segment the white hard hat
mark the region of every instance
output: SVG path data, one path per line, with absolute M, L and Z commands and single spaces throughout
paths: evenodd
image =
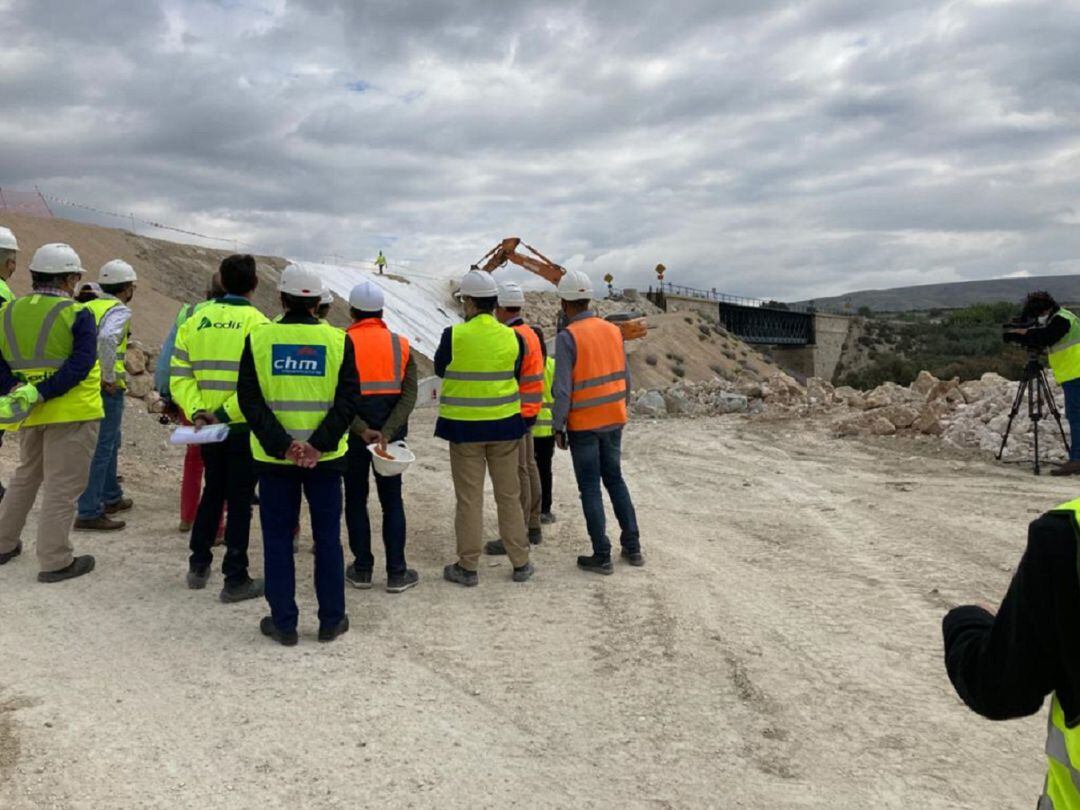
M 499 307 L 516 308 L 525 306 L 525 297 L 524 292 L 519 284 L 515 282 L 508 282 L 498 287 L 498 303 Z
M 350 293 L 349 302 L 351 308 L 363 312 L 378 312 L 384 308 L 384 295 L 382 290 L 378 285 L 368 281 L 364 281 L 353 288 Z
M 17 241 L 12 231 L 6 227 L 0 226 L 0 249 L 15 251 L 18 251 L 18 246 Z
M 136 272 L 132 266 L 123 260 L 116 259 L 108 262 L 100 268 L 99 274 L 98 283 L 107 285 L 120 284 L 131 282 L 135 282 L 137 278 Z
M 498 294 L 498 287 L 491 274 L 477 269 L 471 269 L 463 278 L 458 293 L 458 297 L 485 298 L 496 298 Z
M 589 300 L 593 298 L 593 287 L 590 277 L 581 270 L 568 270 L 560 280 L 557 288 L 559 297 L 563 300 L 574 301 Z
M 278 288 L 280 292 L 299 297 L 317 297 L 321 299 L 323 292 L 323 283 L 319 275 L 315 272 L 302 265 L 290 264 L 282 271 Z
M 320 305 L 332 305 L 334 301 L 334 296 L 332 290 L 324 284 L 320 301 Z
M 55 275 L 71 274 L 76 273 L 81 274 L 85 272 L 78 255 L 71 246 L 61 243 L 50 243 L 38 248 L 33 255 L 29 268 L 32 272 Z

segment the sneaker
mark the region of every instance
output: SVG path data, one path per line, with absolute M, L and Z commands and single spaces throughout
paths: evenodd
M 95 558 L 89 555 L 75 557 L 72 562 L 66 567 L 57 571 L 41 572 L 37 575 L 37 581 L 44 583 L 54 583 L 79 577 L 92 571 L 95 566 Z
M 298 642 L 298 635 L 295 630 L 287 632 L 280 631 L 276 626 L 270 616 L 266 616 L 260 622 L 260 630 L 262 634 L 276 641 L 283 646 L 295 646 Z
M 457 583 L 467 587 L 473 587 L 478 585 L 478 574 L 473 571 L 469 571 L 463 568 L 459 564 L 455 563 L 444 567 L 444 578 L 448 581 Z
M 192 522 L 188 521 L 181 520 L 178 525 L 177 531 L 181 533 L 186 533 L 190 531 L 192 527 Z
M 262 597 L 264 593 L 264 581 L 261 579 L 248 579 L 247 581 L 235 586 L 230 586 L 226 585 L 222 590 L 219 596 L 221 602 L 226 603 L 234 603 Z
M 539 528 L 528 528 L 528 540 L 531 545 L 539 545 L 542 541 L 542 529 L 538 527 Z
M 125 521 L 113 520 L 106 515 L 102 515 L 94 518 L 77 518 L 74 524 L 75 531 L 95 531 L 110 532 L 124 529 L 126 525 Z
M 318 640 L 321 642 L 331 642 L 348 631 L 350 626 L 347 614 L 336 626 L 320 626 L 318 633 Z
M 595 555 L 586 555 L 578 556 L 577 561 L 578 567 L 586 571 L 607 575 L 613 574 L 614 569 L 609 555 L 602 556 L 593 554 Z
M 19 541 L 14 549 L 10 552 L 0 553 L 0 565 L 3 565 L 9 562 L 15 558 L 21 555 L 23 549 L 21 541 Z
M 189 589 L 197 590 L 205 588 L 210 576 L 210 567 L 200 569 L 191 568 L 188 572 L 186 578 L 187 585 Z
M 513 568 L 512 580 L 515 582 L 525 582 L 529 580 L 535 572 L 534 567 L 531 562 L 527 562 L 522 566 Z
M 105 504 L 105 514 L 108 515 L 114 514 L 132 509 L 134 504 L 131 498 L 122 497 L 121 499 L 111 504 Z
M 540 516 L 540 520 L 541 524 L 546 525 L 552 524 L 556 522 L 556 518 L 554 514 L 550 512 L 542 512 Z
M 507 553 L 504 545 L 501 539 L 500 540 L 496 540 L 485 543 L 484 550 L 484 554 L 495 556 L 500 555 L 504 555 Z
M 357 570 L 355 563 L 350 565 L 346 568 L 345 577 L 347 583 L 358 589 L 370 589 L 372 586 L 372 572 L 369 570 Z
M 636 567 L 640 567 L 645 565 L 645 559 L 643 554 L 640 550 L 632 552 L 624 548 L 621 552 L 621 557 L 629 562 L 629 564 Z
M 390 593 L 401 593 L 417 585 L 419 581 L 419 575 L 414 569 L 407 569 L 404 573 L 387 578 L 386 591 Z M 369 578 L 370 583 L 370 574 L 368 574 Z

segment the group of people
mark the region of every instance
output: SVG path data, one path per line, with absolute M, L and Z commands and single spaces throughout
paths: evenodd
M 367 504 L 372 473 L 380 505 L 388 592 L 399 593 L 418 585 L 420 575 L 406 563 L 406 519 L 401 475 L 380 475 L 374 459 L 405 439 L 418 391 L 417 364 L 408 340 L 385 325 L 383 289 L 369 280 L 355 286 L 348 299 L 352 324 L 344 331 L 324 320 L 333 298 L 316 272 L 300 264 L 284 268 L 278 288 L 281 311 L 272 321 L 252 303 L 260 279 L 252 256 L 234 255 L 223 259 L 203 301 L 182 307 L 159 358 L 155 383 L 175 417 L 199 430 L 222 424 L 220 440 L 188 448 L 181 494 L 181 530 L 190 531 L 187 587 L 200 590 L 210 581 L 215 545 L 223 543 L 221 602 L 233 603 L 265 596 L 271 611 L 260 623 L 262 633 L 287 646 L 297 643 L 298 609 L 295 599 L 295 563 L 302 499 L 310 512 L 320 641 L 331 641 L 349 629 L 344 587 L 372 588 L 374 567 Z M 482 553 L 508 555 L 513 582 L 526 582 L 534 574 L 529 547 L 542 542 L 542 526 L 552 522 L 552 460 L 556 447 L 570 450 L 592 548 L 577 561 L 583 570 L 607 575 L 614 571 L 600 486 L 607 490 L 621 530 L 621 555 L 632 566 L 644 565 L 635 511 L 619 465 L 630 385 L 621 332 L 591 310 L 592 286 L 587 274 L 570 271 L 559 285 L 563 325 L 551 357 L 542 332 L 524 322 L 525 295 L 517 284 L 498 285 L 490 274 L 473 268 L 462 279 L 458 294 L 464 321 L 444 331 L 433 361 L 442 385 L 435 435 L 448 441 L 454 490 L 457 558 L 443 569 L 444 580 L 475 587 Z M 70 245 L 52 244 L 38 248 L 29 264 L 32 294 L 15 299 L 3 283 L 0 322 L 0 429 L 18 431 L 20 461 L 0 506 L 0 566 L 15 560 L 22 551 L 21 533 L 39 488 L 43 488 L 37 546 L 41 582 L 58 582 L 90 572 L 95 558 L 73 555 L 69 530 L 114 531 L 125 527 L 114 515 L 133 508 L 116 475 L 124 397 L 124 364 L 137 272 L 119 259 L 102 266 L 97 282 L 84 282 L 81 260 Z M 264 577 L 249 574 L 248 548 L 253 505 L 259 505 L 263 537 Z M 484 477 L 491 478 L 498 515 L 499 538 L 483 543 Z M 14 236 L 0 229 L 0 282 L 14 272 Z M 343 512 L 353 561 L 346 567 L 340 538 Z

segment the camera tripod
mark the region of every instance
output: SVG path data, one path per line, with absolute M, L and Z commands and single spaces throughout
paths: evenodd
M 1022 406 L 1026 392 L 1028 405 L 1028 415 L 1033 424 L 1034 446 L 1033 471 L 1035 475 L 1040 475 L 1039 444 L 1039 422 L 1044 419 L 1044 401 L 1046 409 L 1056 422 L 1066 451 L 1069 452 L 1069 442 L 1065 435 L 1059 410 L 1049 387 L 1039 353 L 1029 351 L 1029 357 L 1009 414 L 1009 419 L 996 459 L 1001 460 L 1009 437 L 1012 425 Z

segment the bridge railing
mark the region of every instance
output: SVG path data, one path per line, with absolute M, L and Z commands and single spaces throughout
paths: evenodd
M 832 310 L 805 304 L 790 304 L 773 300 L 731 295 L 719 292 L 715 288 L 708 290 L 681 285 L 668 282 L 661 282 L 655 290 L 651 285 L 649 289 L 650 294 L 670 295 L 704 300 L 746 307 L 770 309 L 804 313 L 827 312 Z

